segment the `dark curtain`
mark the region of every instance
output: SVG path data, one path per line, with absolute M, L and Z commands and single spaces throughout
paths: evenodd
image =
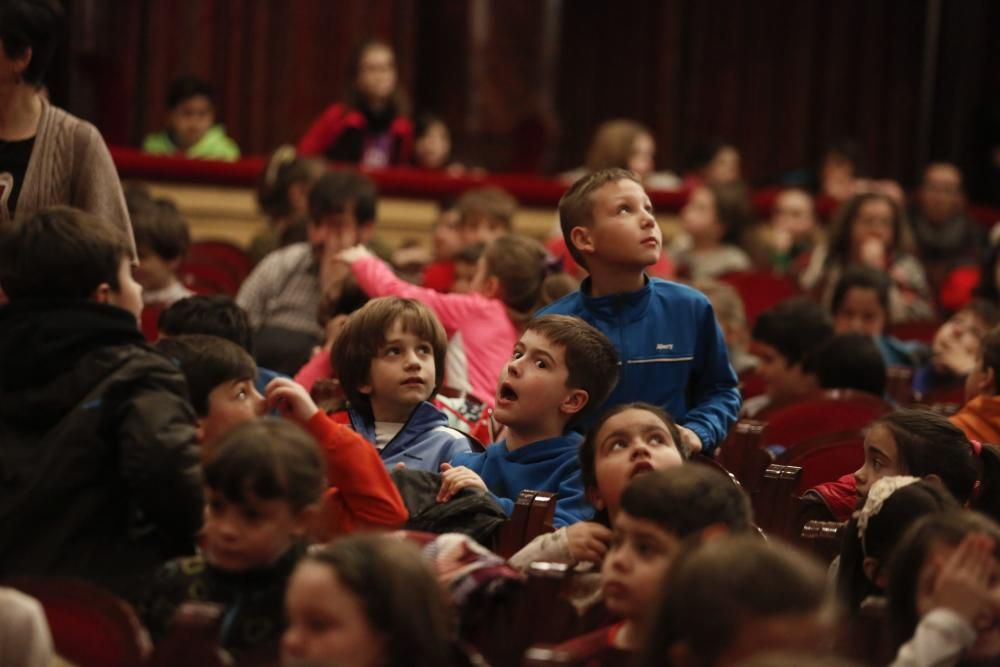
M 414 110 L 438 112 L 452 128 L 459 158 L 495 169 L 558 170 L 580 164 L 592 131 L 603 120 L 624 115 L 648 124 L 657 138 L 659 167 L 682 169 L 691 150 L 706 139 L 724 138 L 742 149 L 745 172 L 754 184 L 770 183 L 790 169 L 815 166 L 825 145 L 848 136 L 861 143 L 868 175 L 915 181 L 921 157 L 959 160 L 973 175 L 986 158 L 984 143 L 1000 140 L 1000 39 L 1000 3 L 984 0 L 836 0 L 540 0 L 529 2 L 472 0 L 67 0 L 72 23 L 62 71 L 53 77 L 53 100 L 96 122 L 111 143 L 135 143 L 162 124 L 164 94 L 171 77 L 194 72 L 216 83 L 219 117 L 246 153 L 264 153 L 283 142 L 294 142 L 324 106 L 342 97 L 351 50 L 367 36 L 384 38 L 396 47 L 402 85 L 411 92 Z M 928 18 L 936 40 L 927 40 Z

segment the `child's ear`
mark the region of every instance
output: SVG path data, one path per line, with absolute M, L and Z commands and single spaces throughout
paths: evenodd
M 492 275 L 485 278 L 480 291 L 483 296 L 490 298 L 499 298 L 500 290 L 500 284 L 499 280 L 496 276 Z
M 103 304 L 110 304 L 112 291 L 110 284 L 105 282 L 98 285 L 92 293 L 91 296 L 91 301 Z
M 606 509 L 606 505 L 601 494 L 597 486 L 588 486 L 585 491 L 588 500 L 595 509 L 599 511 Z
M 592 254 L 595 250 L 591 234 L 589 229 L 581 226 L 576 226 L 570 232 L 570 239 L 573 244 L 581 254 Z
M 573 389 L 565 396 L 559 408 L 563 414 L 572 415 L 578 413 L 587 405 L 589 398 L 588 392 L 582 389 Z

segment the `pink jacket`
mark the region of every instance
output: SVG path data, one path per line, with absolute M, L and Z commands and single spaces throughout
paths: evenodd
M 506 307 L 500 299 L 490 298 L 477 294 L 459 294 L 443 293 L 408 283 L 398 278 L 384 262 L 374 257 L 358 260 L 352 264 L 352 271 L 359 285 L 370 297 L 395 296 L 419 300 L 433 310 L 443 325 L 449 338 L 449 356 L 465 359 L 463 364 L 472 393 L 490 407 L 494 406 L 497 383 L 502 368 L 512 355 L 513 347 L 519 337 L 519 332 L 508 316 Z M 446 377 L 445 383 L 451 386 L 462 386 L 464 378 Z

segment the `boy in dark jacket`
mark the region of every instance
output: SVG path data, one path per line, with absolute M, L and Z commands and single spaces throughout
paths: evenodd
M 737 378 L 731 366 L 725 342 L 708 300 L 701 293 L 682 285 L 646 276 L 646 268 L 658 262 L 662 251 L 662 233 L 653 214 L 652 205 L 636 174 L 622 169 L 604 169 L 579 179 L 559 201 L 559 217 L 565 243 L 574 260 L 590 272 L 580 289 L 539 310 L 538 315 L 561 314 L 578 316 L 605 334 L 615 346 L 621 359 L 619 381 L 603 408 L 639 400 L 657 405 L 676 418 L 684 443 L 694 451 L 712 452 L 722 441 L 736 419 L 740 404 Z
M 161 563 L 178 554 L 189 553 L 201 523 L 202 497 L 194 416 L 181 372 L 145 344 L 136 322 L 142 307 L 141 287 L 132 279 L 130 241 L 106 221 L 75 209 L 54 206 L 5 229 L 0 240 L 0 282 L 10 301 L 0 309 L 0 528 L 0 571 L 5 575 L 57 575 L 82 577 L 127 595 Z

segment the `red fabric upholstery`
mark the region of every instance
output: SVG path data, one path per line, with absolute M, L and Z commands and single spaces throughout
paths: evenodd
M 720 280 L 733 286 L 739 293 L 744 303 L 749 328 L 751 328 L 759 315 L 782 301 L 799 295 L 800 291 L 796 282 L 789 277 L 777 275 L 769 271 L 747 271 L 731 273 L 721 276 Z
M 942 323 L 937 321 L 927 321 L 925 322 L 915 322 L 902 324 L 898 324 L 890 326 L 887 333 L 894 337 L 904 341 L 909 341 L 913 340 L 929 343 L 933 340 L 934 335 Z
M 859 431 L 847 431 L 820 436 L 799 444 L 785 451 L 778 459 L 779 463 L 801 467 L 803 471 L 798 488 L 799 494 L 822 483 L 833 482 L 859 469 L 864 461 L 863 436 Z
M 808 440 L 832 433 L 863 429 L 878 417 L 891 411 L 893 407 L 877 396 L 850 390 L 830 390 L 823 393 L 816 398 L 796 403 L 769 413 L 762 440 L 764 446 L 779 445 L 789 449 Z
M 229 242 L 208 240 L 191 243 L 188 252 L 188 259 L 199 264 L 215 264 L 228 271 L 239 285 L 250 272 L 252 268 L 252 261 L 245 251 L 239 247 Z

